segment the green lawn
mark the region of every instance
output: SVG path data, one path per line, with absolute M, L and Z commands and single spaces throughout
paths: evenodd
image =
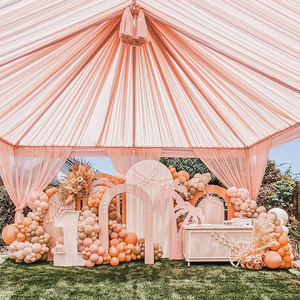
M 164 259 L 152 265 L 146 265 L 141 262 L 134 262 L 113 267 L 101 265 L 90 269 L 83 267 L 53 267 L 52 263 L 42 263 L 29 265 L 16 263 L 8 259 L 0 265 L 0 299 L 29 299 L 33 300 L 40 299 L 78 299 L 82 300 L 91 299 L 183 299 L 187 300 L 196 299 L 278 299 L 282 300 L 291 299 L 300 299 L 300 286 L 296 276 L 285 270 L 272 271 L 268 270 L 258 271 L 249 271 L 233 267 L 228 264 L 193 264 L 189 268 L 184 261 L 169 261 Z

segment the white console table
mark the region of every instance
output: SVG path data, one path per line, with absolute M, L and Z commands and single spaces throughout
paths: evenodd
M 185 260 L 188 262 L 188 266 L 190 266 L 190 262 L 224 262 L 229 261 L 229 253 L 232 245 L 238 242 L 245 242 L 252 243 L 252 226 L 247 226 L 241 227 L 225 225 L 183 225 L 183 252 Z

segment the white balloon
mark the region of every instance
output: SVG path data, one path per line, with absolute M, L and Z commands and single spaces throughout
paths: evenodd
M 283 234 L 286 235 L 289 233 L 289 229 L 285 226 L 283 224 L 282 228 L 283 230 Z
M 288 215 L 286 211 L 280 208 L 274 208 L 269 211 L 270 212 L 275 212 L 277 214 L 278 218 L 282 219 L 284 221 L 284 225 L 286 225 L 288 221 Z

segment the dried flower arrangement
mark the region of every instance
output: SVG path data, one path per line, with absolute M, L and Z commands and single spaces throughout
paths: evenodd
M 69 173 L 66 179 L 61 182 L 60 191 L 64 204 L 68 204 L 72 203 L 81 199 L 86 190 L 87 186 L 94 177 L 94 169 L 92 169 L 90 164 L 84 161 L 76 161 L 74 165 L 70 168 Z

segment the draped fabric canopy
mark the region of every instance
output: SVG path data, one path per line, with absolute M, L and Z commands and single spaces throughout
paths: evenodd
M 121 19 L 125 10 L 131 19 L 129 8 L 131 1 L 117 0 L 54 0 L 50 1 L 30 0 L 21 1 L 5 0 L 0 2 L 0 140 L 10 147 L 11 153 L 18 153 L 17 149 L 43 147 L 49 152 L 49 147 L 69 147 L 72 156 L 110 156 L 120 171 L 127 164 L 115 152 L 130 158 L 143 149 L 155 156 L 200 157 L 225 185 L 236 185 L 250 189 L 254 199 L 257 194 L 267 159 L 269 149 L 300 136 L 300 4 L 296 1 L 276 0 L 225 0 L 139 0 L 136 7 L 144 13 L 139 14 L 138 21 L 146 35 L 145 39 L 140 39 L 138 29 L 135 34 L 136 38 L 128 42 L 151 41 L 140 47 L 124 45 L 119 37 Z M 65 153 L 59 157 L 67 158 Z
M 116 1 L 100 0 L 84 1 L 64 0 L 42 1 L 30 0 L 19 2 L 7 0 L 0 3 L 0 133 L 2 141 L 18 146 L 72 146 L 74 150 L 84 148 L 90 150 L 94 147 L 159 148 L 182 151 L 183 156 L 188 156 L 191 148 L 242 148 L 249 147 L 270 137 L 274 146 L 299 136 L 300 110 L 299 92 L 300 88 L 300 4 L 295 1 L 253 1 L 232 1 L 143 0 L 137 2 L 145 14 L 150 43 L 141 47 L 126 46 L 120 42 L 119 35 L 120 20 L 125 9 L 132 1 Z

